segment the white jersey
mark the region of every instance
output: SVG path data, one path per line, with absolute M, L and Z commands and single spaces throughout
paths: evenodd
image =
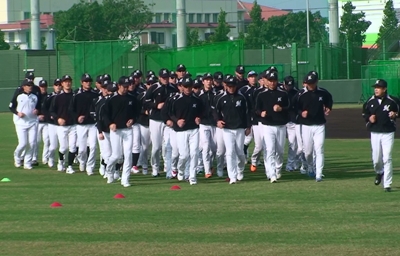
M 29 127 L 37 123 L 38 119 L 37 115 L 34 114 L 34 110 L 37 109 L 39 103 L 38 102 L 38 97 L 34 94 L 27 94 L 23 92 L 20 93 L 15 95 L 9 105 L 10 110 L 14 113 L 13 118 L 14 124 L 20 126 Z M 25 116 L 21 118 L 17 115 L 18 111 L 26 115 Z

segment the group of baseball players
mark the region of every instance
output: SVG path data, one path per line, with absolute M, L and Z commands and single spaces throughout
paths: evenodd
M 10 109 L 13 113 L 18 139 L 18 145 L 14 153 L 15 166 L 30 169 L 38 163 L 38 144 L 43 140 L 42 163 L 52 168 L 57 163 L 57 171 L 74 174 L 73 163 L 77 163 L 81 171 L 93 176 L 95 168 L 97 142 L 100 149 L 100 164 L 99 173 L 110 183 L 120 180 L 123 187 L 130 187 L 130 174 L 142 173 L 148 174 L 148 159 L 150 158 L 152 177 L 159 177 L 161 169 L 161 156 L 163 160 L 163 168 L 167 178 L 176 178 L 180 181 L 186 180 L 192 185 L 198 184 L 196 176 L 204 172 L 205 179 L 214 176 L 214 160 L 216 164 L 216 175 L 223 178 L 225 166 L 231 185 L 243 179 L 249 144 L 254 139 L 254 150 L 251 156 L 250 171 L 255 172 L 263 154 L 266 177 L 274 184 L 281 177 L 285 141 L 288 137 L 289 147 L 286 171 L 298 170 L 315 178 L 317 182 L 322 181 L 324 163 L 325 117 L 332 109 L 333 102 L 331 94 L 325 89 L 318 87 L 318 72 L 310 71 L 302 82 L 303 88 L 297 90 L 294 78 L 288 75 L 280 84 L 278 70 L 273 66 L 258 74 L 253 71 L 246 73 L 243 65 L 236 66 L 235 75 L 224 75 L 220 72 L 193 77 L 183 64 L 179 64 L 174 72 L 162 68 L 157 75 L 151 70 L 144 75 L 140 70 L 133 71 L 130 76 L 122 76 L 115 83 L 108 74 L 96 76 L 94 89 L 91 74 L 83 74 L 80 80 L 80 88 L 73 91 L 71 76 L 67 75 L 53 81 L 53 92 L 48 92 L 48 82 L 42 79 L 37 87 L 33 84 L 34 74 L 28 71 L 25 79 L 17 89 L 10 104 Z

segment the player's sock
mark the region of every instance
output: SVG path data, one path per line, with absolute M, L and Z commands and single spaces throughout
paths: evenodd
M 69 152 L 68 157 L 68 166 L 72 166 L 75 158 L 75 155 L 76 153 Z
M 90 152 L 90 147 L 87 147 L 87 156 L 89 156 Z
M 248 145 L 244 145 L 244 153 L 246 157 L 247 155 Z
M 63 161 L 64 159 L 64 154 L 60 152 L 59 153 L 59 160 Z
M 132 166 L 137 166 L 137 164 L 139 159 L 140 153 L 132 153 Z
M 75 156 L 77 156 L 79 151 L 79 147 L 76 148 L 76 152 L 75 154 L 74 152 Z
M 104 161 L 104 158 L 103 160 L 102 158 L 101 163 L 106 169 L 107 165 Z
M 116 170 L 118 170 L 119 171 L 122 166 L 122 164 L 118 164 L 117 162 L 116 166 Z

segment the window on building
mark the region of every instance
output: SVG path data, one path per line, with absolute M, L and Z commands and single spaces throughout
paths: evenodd
M 215 23 L 218 23 L 218 16 L 219 14 L 218 13 L 214 13 L 213 16 L 213 21 L 211 22 Z
M 188 15 L 189 19 L 188 17 L 188 23 L 194 23 L 194 13 L 193 15 L 192 13 Z
M 171 21 L 169 20 L 170 18 L 170 14 L 168 13 L 164 13 L 164 21 Z
M 26 19 L 30 19 L 31 17 L 31 13 L 29 12 L 25 12 L 24 11 L 23 16 L 24 21 Z
M 210 36 L 214 34 L 213 32 L 209 33 L 205 33 L 205 40 L 208 40 Z
M 210 23 L 210 14 L 205 14 L 205 23 Z
M 30 42 L 30 33 L 28 30 L 26 33 L 26 40 L 28 47 L 28 49 L 30 49 L 30 45 L 31 47 Z
M 176 13 L 172 13 L 172 23 L 176 23 L 177 14 Z
M 8 32 L 8 42 L 14 42 L 15 40 L 15 33 L 13 32 Z
M 158 44 L 165 44 L 165 35 L 162 31 L 162 33 L 155 32 L 151 32 L 151 43 Z
M 202 23 L 203 22 L 202 19 L 202 14 L 197 14 L 197 23 Z
M 155 16 L 155 23 L 161 23 L 161 13 L 157 13 Z

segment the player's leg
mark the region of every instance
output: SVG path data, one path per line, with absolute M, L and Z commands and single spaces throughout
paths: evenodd
M 219 128 L 216 128 L 216 130 L 215 134 L 217 150 L 216 151 L 217 169 L 217 173 L 218 177 L 223 177 L 223 173 L 225 158 L 225 154 L 226 150 L 225 145 L 223 134 L 223 129 Z
M 301 165 L 300 168 L 300 173 L 302 174 L 306 174 L 308 169 L 307 162 L 305 158 L 303 145 L 302 132 L 302 125 L 297 123 L 295 128 L 296 130 L 297 149 L 297 154 L 299 157 L 299 161 Z
M 76 155 L 77 147 L 76 149 L 77 141 L 77 133 L 76 126 L 74 125 L 68 127 L 68 165 L 66 173 L 68 174 L 72 174 L 75 173 L 75 172 L 72 167 Z M 85 150 L 86 148 L 87 141 L 84 148 Z
M 148 169 L 148 155 L 150 144 L 150 134 L 149 127 L 144 127 L 146 126 L 139 125 L 140 127 L 141 142 L 141 146 L 140 161 L 142 165 L 142 173 L 146 175 L 147 175 Z
M 382 137 L 381 143 L 382 147 L 382 159 L 384 172 L 383 179 L 383 187 L 386 189 L 391 187 L 392 181 L 393 172 L 392 161 L 392 152 L 394 141 L 394 134 L 396 133 L 392 132 L 394 133 L 386 133 L 381 135 Z
M 32 161 L 38 162 L 37 159 L 38 159 L 39 151 L 39 147 L 41 140 L 42 142 L 42 137 L 43 133 L 44 123 L 38 123 L 37 134 L 37 142 L 32 150 Z
M 304 156 L 305 157 L 308 169 L 307 170 L 308 173 L 311 174 L 313 173 L 313 160 L 314 144 L 313 131 L 312 126 L 304 125 L 302 125 L 301 128 L 302 139 Z
M 86 171 L 88 175 L 90 175 L 94 174 L 95 165 L 96 161 L 97 147 L 97 130 L 95 126 L 96 125 L 88 125 L 87 142 L 87 143 L 89 147 L 89 153 L 87 157 L 86 167 Z
M 243 148 L 245 144 L 245 130 L 243 129 L 236 129 L 235 134 L 235 149 L 237 157 L 237 175 L 236 177 L 238 181 L 244 180 L 243 179 L 243 174 L 246 162 L 246 156 L 244 151 Z
M 24 167 L 24 169 L 32 169 L 33 155 L 33 150 L 35 149 L 37 141 L 37 130 L 35 126 L 36 125 L 29 127 L 27 130 L 27 140 L 28 142 L 26 147 L 25 148 Z
M 179 155 L 178 166 L 178 173 L 177 177 L 179 181 L 183 181 L 185 172 L 187 162 L 189 158 L 190 154 L 189 149 L 189 142 L 188 144 L 189 138 L 189 133 L 186 131 L 176 132 L 177 138 L 177 143 Z
M 296 170 L 298 167 L 297 143 L 296 134 L 296 126 L 294 123 L 290 122 L 286 124 L 286 129 L 288 141 L 288 155 L 287 159 L 286 170 L 290 172 Z
M 18 125 L 15 125 L 16 132 L 18 140 L 18 144 L 14 152 L 14 164 L 17 168 L 21 167 L 23 158 L 22 157 L 22 153 L 25 149 L 27 145 L 28 141 L 27 133 L 27 129 Z
M 79 163 L 79 171 L 84 172 L 86 167 L 87 159 L 87 155 L 88 135 L 88 125 L 75 125 L 76 129 L 77 137 L 77 146 L 78 152 L 77 156 Z
M 59 144 L 58 161 L 57 170 L 60 171 L 64 171 L 65 169 L 65 155 L 68 151 L 68 127 L 66 126 L 57 126 L 57 135 Z
M 249 156 L 248 148 L 250 144 L 253 139 L 253 134 L 252 130 L 251 130 L 249 135 L 245 136 L 244 143 L 244 152 L 246 160 L 246 163 Z
M 384 172 L 383 165 L 382 156 L 383 152 L 382 151 L 381 139 L 381 135 L 382 134 L 378 133 L 371 132 L 371 140 L 372 156 L 373 168 L 377 175 L 383 175 L 383 170 Z M 380 177 L 379 182 L 380 184 L 382 176 Z
M 122 140 L 121 130 L 117 130 L 115 131 L 110 131 L 110 132 L 111 154 L 109 158 L 108 157 L 106 172 L 107 170 L 107 179 L 108 177 L 107 183 L 109 184 L 113 182 L 114 182 L 114 175 L 115 167 L 118 161 L 123 157 Z
M 39 144 L 37 143 L 35 143 L 35 148 L 31 149 L 33 150 L 32 152 L 31 159 L 32 157 L 31 162 L 32 166 L 38 166 L 37 156 L 38 154 L 38 148 Z M 39 122 L 37 122 L 34 126 L 35 139 L 37 140 L 39 126 Z M 34 153 L 35 151 L 36 153 L 36 154 Z
M 48 124 L 49 145 L 49 156 L 48 165 L 51 169 L 54 165 L 55 161 L 55 154 L 58 148 L 57 128 L 58 127 L 53 124 Z
M 315 172 L 316 176 L 316 180 L 318 181 L 322 180 L 324 163 L 324 151 L 325 131 L 325 125 L 320 125 L 316 126 L 313 126 L 313 134 L 314 148 L 316 159 L 315 157 L 316 168 Z
M 110 134 L 109 132 L 103 132 L 104 137 L 104 141 L 102 143 L 102 148 L 103 146 L 102 153 L 102 158 L 103 164 L 105 168 L 104 175 L 103 177 L 106 178 L 108 177 L 107 170 L 107 165 L 109 161 L 109 159 L 112 153 L 111 147 Z
M 46 165 L 47 163 L 48 165 L 49 155 L 49 149 L 50 141 L 49 137 L 48 124 L 44 124 L 42 131 L 43 148 L 42 155 L 42 163 Z
M 141 144 L 141 140 L 140 129 L 139 124 L 136 124 L 132 125 L 132 161 L 131 172 L 135 174 L 139 173 L 138 163 L 140 155 Z
M 195 167 L 196 167 L 198 161 L 198 157 L 199 133 L 199 129 L 195 129 L 188 131 L 189 138 L 188 136 L 189 155 L 190 159 L 189 176 L 189 181 L 191 185 L 193 185 L 197 184 L 196 171 Z
M 150 136 L 152 145 L 151 158 L 152 172 L 153 176 L 158 176 L 160 165 L 160 154 L 162 147 L 163 129 L 162 122 L 151 120 L 149 120 Z
M 177 173 L 178 167 L 177 167 L 179 159 L 179 151 L 177 143 L 176 134 L 176 132 L 172 129 L 171 128 L 170 135 L 171 154 L 171 177 L 174 178 L 176 177 Z
M 211 136 L 211 132 L 208 126 L 200 124 L 199 129 L 200 135 L 199 139 L 201 139 L 200 143 L 202 148 L 202 156 L 204 169 L 205 177 L 209 179 L 212 175 L 211 168 L 211 156 L 210 154 L 211 150 L 210 146 Z
M 122 173 L 121 180 L 121 185 L 125 187 L 129 187 L 131 185 L 130 184 L 129 180 L 131 171 L 132 163 L 133 133 L 133 129 L 129 128 L 125 129 L 122 129 L 121 132 L 122 136 L 123 152 L 124 160 Z
M 272 183 L 277 181 L 276 172 L 276 165 L 275 167 L 276 161 L 275 162 L 276 156 L 276 127 L 273 126 L 263 125 L 262 126 L 264 138 L 264 146 L 266 151 L 265 168 L 266 176 L 270 178 L 271 182 Z
M 283 158 L 285 145 L 286 139 L 286 133 L 287 131 L 286 126 L 276 126 L 276 152 L 275 162 L 276 176 L 278 180 L 281 176 L 281 170 L 283 166 Z
M 228 176 L 230 180 L 230 184 L 233 184 L 237 182 L 237 170 L 238 166 L 237 163 L 236 142 L 236 137 L 235 139 L 236 134 L 235 130 L 225 129 L 223 129 L 223 137 L 224 143 L 226 150 L 226 154 L 227 168 Z
M 260 153 L 263 152 L 263 147 L 264 149 L 263 143 L 262 126 L 261 124 L 257 124 L 252 126 L 252 131 L 254 139 L 254 148 L 253 153 L 251 157 L 251 165 L 250 169 L 253 173 L 254 172 L 257 170 L 257 164 L 259 160 L 260 156 Z

